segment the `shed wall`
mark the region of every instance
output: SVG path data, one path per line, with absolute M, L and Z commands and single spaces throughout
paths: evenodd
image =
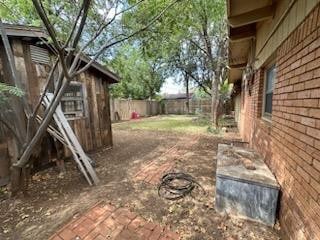
M 87 71 L 79 76 L 74 80 L 82 82 L 87 93 L 84 100 L 87 113 L 85 117 L 74 119 L 69 121 L 85 151 L 92 151 L 101 147 L 112 146 L 112 138 L 110 114 L 109 91 L 109 87 L 108 80 L 103 78 L 96 73 Z M 17 39 L 11 41 L 16 67 L 21 78 L 23 89 L 31 106 L 34 108 L 46 83 L 46 79 L 51 67 L 48 65 L 34 62 L 31 60 L 30 43 Z M 8 150 L 7 146 L 10 139 L 8 133 L 4 127 L 0 125 L 0 153 L 1 157 L 0 168 L 0 179 L 6 178 L 9 172 L 8 165 L 9 167 Z M 41 152 L 41 161 L 40 165 L 44 165 L 52 160 L 54 156 L 49 153 L 48 141 L 43 141 Z M 0 47 L 0 80 L 5 79 L 2 62 L 4 54 L 4 49 Z M 65 155 L 69 155 L 67 150 Z

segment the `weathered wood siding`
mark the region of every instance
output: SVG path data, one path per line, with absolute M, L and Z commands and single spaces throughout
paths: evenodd
M 74 119 L 69 121 L 74 130 L 80 142 L 85 150 L 89 151 L 106 146 L 112 146 L 112 138 L 111 125 L 110 114 L 109 91 L 109 87 L 107 82 L 103 79 L 97 76 L 91 72 L 88 71 L 78 76 L 77 81 L 84 83 L 85 93 L 85 100 L 86 116 L 80 118 Z
M 86 116 L 69 121 L 85 151 L 92 151 L 101 147 L 112 146 L 112 139 L 110 113 L 109 92 L 109 85 L 107 79 L 103 79 L 103 75 L 89 70 L 77 77 L 76 81 L 84 83 L 85 92 L 84 99 L 84 103 L 86 110 Z M 30 43 L 17 39 L 11 41 L 16 67 L 21 78 L 23 88 L 28 99 L 30 105 L 34 108 L 46 83 L 46 79 L 51 68 L 49 65 L 33 62 L 31 58 L 30 47 Z M 8 133 L 4 127 L 0 125 L 0 179 L 5 178 L 9 171 L 8 156 L 8 143 L 10 140 L 10 135 L 8 138 Z M 51 161 L 50 155 L 46 146 L 48 141 L 42 142 L 41 165 Z M 0 44 L 0 81 L 4 82 L 5 74 L 3 60 L 5 56 L 4 48 Z M 69 151 L 65 151 L 67 156 Z M 54 89 L 52 85 L 50 89 Z

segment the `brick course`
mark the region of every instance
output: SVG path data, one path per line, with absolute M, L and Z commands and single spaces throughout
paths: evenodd
M 277 74 L 274 91 L 272 121 L 267 121 L 262 118 L 262 107 L 263 89 L 265 69 L 261 68 L 255 73 L 253 86 L 251 86 L 251 96 L 243 83 L 242 92 L 240 131 L 243 138 L 250 142 L 251 146 L 263 154 L 268 165 L 275 175 L 281 187 L 282 194 L 280 204 L 280 222 L 285 235 L 292 239 L 320 239 L 320 105 L 320 9 L 319 4 L 287 39 L 279 47 L 276 54 L 276 62 Z
M 161 239 L 172 240 L 176 240 L 180 239 L 179 235 L 175 232 L 171 231 L 168 227 L 164 227 L 158 224 L 154 223 L 148 221 L 126 208 L 117 208 L 112 205 L 101 202 L 98 203 L 85 213 L 76 217 L 70 222 L 64 226 L 53 235 L 49 240 L 96 240 L 100 239 L 129 240 L 156 240 Z

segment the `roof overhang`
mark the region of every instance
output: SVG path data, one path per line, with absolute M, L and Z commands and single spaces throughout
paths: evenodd
M 41 39 L 41 38 L 45 39 L 49 38 L 47 33 L 43 28 L 39 27 L 28 26 L 22 25 L 8 24 L 4 24 L 6 31 L 7 35 L 12 37 L 16 37 L 24 39 L 24 40 L 37 38 Z M 107 77 L 107 81 L 111 83 L 116 83 L 120 80 L 119 76 L 114 73 L 106 68 L 99 63 L 98 62 L 94 62 L 91 66 L 92 69 Z M 84 63 L 88 63 L 90 60 L 89 56 L 83 55 L 81 57 L 81 61 Z
M 242 70 L 247 66 L 249 57 L 250 51 L 252 47 L 253 39 L 255 39 L 256 33 L 256 24 L 263 21 L 267 20 L 273 17 L 275 10 L 275 0 L 227 0 L 227 10 L 229 30 L 229 82 L 234 82 L 242 78 Z

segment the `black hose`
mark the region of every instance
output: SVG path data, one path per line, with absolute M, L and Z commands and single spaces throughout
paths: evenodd
M 191 193 L 196 186 L 198 186 L 205 194 L 205 191 L 203 187 L 189 174 L 188 174 L 180 172 L 175 173 L 168 173 L 163 176 L 161 180 L 161 182 L 158 187 L 158 195 L 165 198 L 169 200 L 177 200 L 182 198 Z

